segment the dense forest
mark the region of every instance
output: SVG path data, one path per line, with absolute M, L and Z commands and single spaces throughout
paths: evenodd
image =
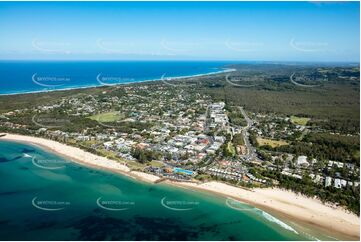
M 332 130 L 344 133 L 352 133 L 359 132 L 360 98 L 359 68 L 324 67 L 310 66 L 303 67 L 288 65 L 265 65 L 240 65 L 234 66 L 238 71 L 231 75 L 236 76 L 235 81 L 229 82 L 230 78 L 223 76 L 215 76 L 202 81 L 200 90 L 210 95 L 219 100 L 227 100 L 227 104 L 243 106 L 248 111 L 259 113 L 272 113 L 288 115 L 294 115 L 311 118 L 312 121 L 310 125 L 318 126 L 327 130 Z M 327 76 L 318 86 L 310 88 L 294 85 L 290 80 L 290 76 L 295 72 L 300 72 L 310 75 L 315 75 L 320 72 Z M 250 87 L 236 86 L 239 84 L 246 84 Z
M 360 156 L 359 149 L 360 145 L 359 140 L 359 136 L 350 136 L 334 135 L 327 133 L 312 133 L 305 136 L 302 141 L 295 141 L 288 145 L 281 146 L 273 148 L 269 146 L 262 146 L 261 148 L 266 150 L 283 152 L 295 154 L 296 156 L 301 155 L 305 155 L 311 158 L 316 158 L 320 160 L 332 160 L 344 162 L 348 162 L 353 163 L 359 166 Z

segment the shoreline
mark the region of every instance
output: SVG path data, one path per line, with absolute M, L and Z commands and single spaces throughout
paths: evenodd
M 294 193 L 294 192 L 278 188 L 256 188 L 251 191 L 223 183 L 214 181 L 203 183 L 199 185 L 194 183 L 165 181 L 168 184 L 185 188 L 195 191 L 202 191 L 209 192 L 218 196 L 234 199 L 243 203 L 248 204 L 269 213 L 294 228 L 306 235 L 315 239 L 317 236 L 322 237 L 326 237 L 332 239 L 353 241 L 351 240 L 359 241 L 359 226 L 359 218 L 355 215 L 340 207 L 334 208 L 328 205 L 324 204 L 316 198 L 310 198 L 303 195 Z
M 112 84 L 102 84 L 97 78 L 97 83 L 98 81 L 99 85 L 90 85 L 86 86 L 70 87 L 58 89 L 49 90 L 27 91 L 21 91 L 13 93 L 0 93 L 0 97 L 3 96 L 10 96 L 19 95 L 48 93 L 58 91 L 65 91 L 83 89 L 92 88 L 111 87 L 109 86 L 114 87 L 128 85 L 132 85 L 136 83 L 158 82 L 164 82 L 163 78 L 164 74 L 160 79 L 155 79 L 141 80 L 129 82 Z M 236 69 L 230 68 L 219 68 L 224 70 L 209 72 L 201 74 L 187 75 L 183 76 L 167 77 L 168 81 L 178 81 L 184 79 L 202 77 L 211 75 L 215 75 L 225 73 L 236 71 Z
M 332 207 L 323 203 L 319 200 L 314 198 L 310 198 L 288 191 L 277 188 L 265 188 L 267 189 L 256 188 L 251 191 L 241 188 L 214 181 L 198 184 L 187 182 L 177 182 L 166 180 L 164 184 L 170 185 L 192 190 L 209 192 L 218 196 L 229 197 L 251 205 L 255 207 L 274 214 L 278 217 L 292 222 L 296 222 L 297 227 L 304 227 L 312 231 L 316 229 L 324 234 L 343 240 L 359 240 L 360 236 L 360 219 L 356 215 L 351 213 L 340 207 Z M 37 137 L 12 134 L 8 134 L 1 136 L 0 140 L 4 140 L 34 145 L 39 146 L 49 151 L 70 159 L 76 163 L 90 167 L 99 168 L 117 173 L 149 183 L 155 183 L 160 177 L 147 173 L 136 171 L 131 171 L 129 167 L 116 161 L 87 152 L 79 148 L 63 144 L 55 141 Z

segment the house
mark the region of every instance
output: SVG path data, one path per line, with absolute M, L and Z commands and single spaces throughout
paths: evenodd
M 328 176 L 327 178 L 326 176 L 325 183 L 325 187 L 327 187 L 331 185 L 332 179 L 332 178 Z
M 215 154 L 216 150 L 211 148 L 210 148 L 206 150 L 206 153 L 209 154 Z
M 334 183 L 334 187 L 337 188 L 341 188 L 342 184 L 341 186 L 341 180 L 337 178 L 338 179 L 335 179 Z
M 314 179 L 315 184 L 316 183 L 320 183 L 319 184 L 323 182 L 323 177 L 318 174 L 317 174 Z
M 302 176 L 297 174 L 292 174 L 292 177 L 299 179 L 302 179 Z
M 329 160 L 328 167 L 332 167 L 335 166 L 339 168 L 343 168 L 344 164 L 345 163 L 334 161 Z
M 223 136 L 214 136 L 214 140 L 221 143 L 224 143 L 225 139 Z
M 88 136 L 82 135 L 80 135 L 75 138 L 77 141 L 89 141 L 90 139 L 90 137 Z
M 307 166 L 305 167 L 309 166 L 309 163 L 307 161 L 307 156 L 299 156 L 297 159 L 297 165 L 300 166 Z
M 38 129 L 36 133 L 43 133 L 47 131 L 47 129 L 45 128 L 41 128 L 39 129 Z
M 109 150 L 113 145 L 113 142 L 111 141 L 107 141 L 109 142 L 106 142 L 103 144 L 105 148 L 105 149 Z
M 355 166 L 355 165 L 350 163 L 346 163 L 345 166 L 347 168 L 351 170 L 354 170 Z
M 104 140 L 108 138 L 109 137 L 105 134 L 96 134 L 96 139 L 99 140 Z
M 197 156 L 198 161 L 200 159 L 202 159 L 208 154 L 204 153 L 199 153 Z
M 135 146 L 140 149 L 144 149 L 150 146 L 148 145 L 150 144 L 144 143 L 139 143 Z

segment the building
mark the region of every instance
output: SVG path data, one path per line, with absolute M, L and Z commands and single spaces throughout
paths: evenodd
M 322 183 L 323 179 L 323 177 L 318 174 L 314 177 L 314 182 L 320 184 Z
M 307 160 L 307 156 L 299 156 L 297 159 L 297 165 L 300 166 L 307 166 L 305 167 L 309 166 L 309 164 Z
M 343 168 L 344 164 L 345 163 L 335 161 L 329 160 L 328 167 L 332 167 L 335 166 L 339 168 Z
M 337 178 L 338 179 L 335 179 L 334 183 L 334 187 L 337 188 L 341 188 L 342 187 L 341 182 L 341 180 Z
M 326 187 L 330 186 L 332 182 L 332 178 L 330 177 L 326 177 L 325 182 L 325 187 Z

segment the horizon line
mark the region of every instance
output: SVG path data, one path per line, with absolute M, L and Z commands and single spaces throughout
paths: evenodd
M 255 62 L 278 63 L 339 63 L 356 64 L 360 64 L 360 61 L 322 61 L 300 60 L 250 60 L 228 59 L 0 59 L 0 61 L 35 61 L 33 62 L 40 61 L 62 62 L 83 61 L 96 62 L 106 61 L 110 62 L 111 61 L 125 61 L 134 62 L 138 61 L 157 62 L 171 61 L 173 62 L 180 61 L 189 62 L 194 61 L 194 62 L 198 61 L 203 62 L 220 62 L 218 61 L 225 62 Z

